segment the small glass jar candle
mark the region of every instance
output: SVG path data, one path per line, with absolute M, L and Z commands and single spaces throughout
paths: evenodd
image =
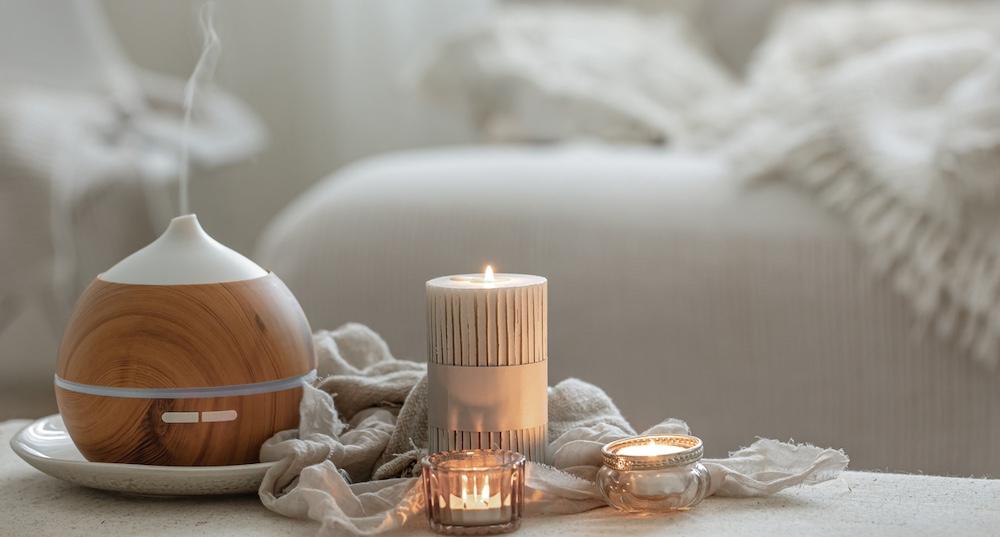
M 432 530 L 447 535 L 483 535 L 510 532 L 519 528 L 524 499 L 524 475 L 525 457 L 519 453 L 503 450 L 468 450 L 436 453 L 422 459 L 422 475 L 429 523 Z
M 629 438 L 610 443 L 603 448 L 603 465 L 597 475 L 598 487 L 606 501 L 615 508 L 628 512 L 659 512 L 686 509 L 698 504 L 707 494 L 711 479 L 707 469 L 699 462 L 703 453 L 702 441 L 696 437 L 684 435 L 650 435 Z

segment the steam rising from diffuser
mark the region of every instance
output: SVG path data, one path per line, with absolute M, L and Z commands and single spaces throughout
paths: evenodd
M 199 18 L 203 41 L 201 54 L 192 73 L 185 86 L 184 105 L 184 115 L 182 136 L 179 186 L 179 197 L 180 215 L 189 214 L 189 183 L 190 179 L 189 160 L 189 134 L 191 118 L 195 99 L 198 89 L 210 84 L 221 52 L 221 42 L 215 30 L 213 22 L 215 7 L 214 2 L 208 2 L 199 9 Z

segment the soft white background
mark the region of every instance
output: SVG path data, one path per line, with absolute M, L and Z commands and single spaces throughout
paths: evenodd
M 365 0 L 255 2 L 220 0 L 216 6 L 216 25 L 224 47 L 215 80 L 222 87 L 240 96 L 260 115 L 270 131 L 270 144 L 256 159 L 207 174 L 196 174 L 192 187 L 192 206 L 210 233 L 239 250 L 249 253 L 262 226 L 297 194 L 340 165 L 366 155 L 399 148 L 455 142 L 470 138 L 460 123 L 420 104 L 406 84 L 406 70 L 426 52 L 434 38 L 489 9 L 491 0 L 423 0 L 416 2 Z M 154 0 L 150 1 L 106 0 L 102 2 L 125 53 L 135 64 L 186 79 L 199 55 L 201 42 L 196 17 L 201 1 Z
M 196 178 L 192 187 L 192 206 L 211 234 L 235 248 L 249 254 L 261 229 L 271 217 L 299 193 L 340 166 L 365 156 L 396 149 L 474 142 L 472 131 L 452 114 L 421 101 L 406 80 L 433 48 L 435 41 L 481 17 L 487 17 L 503 0 L 290 0 L 280 1 L 216 0 L 216 25 L 224 46 L 215 82 L 244 99 L 262 118 L 272 134 L 269 147 L 254 160 Z M 126 55 L 141 66 L 186 79 L 198 56 L 201 42 L 196 19 L 201 0 L 101 0 Z M 794 0 L 629 0 L 642 9 L 670 7 L 686 14 L 715 46 L 720 59 L 738 72 L 751 53 L 775 9 Z

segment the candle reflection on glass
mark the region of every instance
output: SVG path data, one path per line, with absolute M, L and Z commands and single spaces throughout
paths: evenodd
M 428 499 L 427 514 L 431 528 L 437 532 L 451 535 L 499 533 L 512 531 L 519 526 L 523 500 L 523 488 L 524 456 L 515 452 L 500 450 L 467 450 L 433 454 L 423 459 L 422 464 L 425 495 Z
M 510 518 L 510 507 L 509 503 L 505 506 L 501 500 L 500 492 L 491 493 L 489 482 L 489 474 L 481 477 L 482 484 L 480 489 L 474 477 L 470 482 L 469 476 L 461 475 L 461 496 L 450 495 L 449 502 L 451 519 L 452 523 L 463 525 L 485 525 L 498 523 Z

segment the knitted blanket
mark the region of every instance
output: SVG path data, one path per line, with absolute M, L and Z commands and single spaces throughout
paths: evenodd
M 427 429 L 425 365 L 394 358 L 383 340 L 375 332 L 360 324 L 348 324 L 334 331 L 318 331 L 314 336 L 320 381 L 304 390 L 299 429 L 280 432 L 261 448 L 261 461 L 278 461 L 268 471 L 258 492 L 266 508 L 289 517 L 313 519 L 321 523 L 319 535 L 337 535 L 344 531 L 369 536 L 405 526 L 425 524 L 423 495 L 419 486 L 419 459 L 425 454 Z M 636 433 L 602 389 L 571 378 L 549 389 L 549 465 L 528 463 L 525 495 L 527 515 L 577 513 L 605 505 L 593 481 L 601 463 L 601 448 L 607 443 Z M 710 494 L 741 497 L 768 495 L 793 485 L 816 483 L 837 477 L 849 461 L 842 451 L 761 439 L 722 460 L 703 460 L 711 475 Z M 669 418 L 646 432 L 653 434 L 690 433 L 686 422 Z
M 749 180 L 776 176 L 809 190 L 819 202 L 846 218 L 875 266 L 911 304 L 923 333 L 931 332 L 952 342 L 991 369 L 1000 362 L 1000 125 L 1000 5 L 985 2 L 879 1 L 875 2 L 809 4 L 790 9 L 779 20 L 749 66 L 746 84 L 726 100 L 703 104 L 689 119 L 697 135 L 685 141 L 692 146 L 727 155 L 735 174 Z

